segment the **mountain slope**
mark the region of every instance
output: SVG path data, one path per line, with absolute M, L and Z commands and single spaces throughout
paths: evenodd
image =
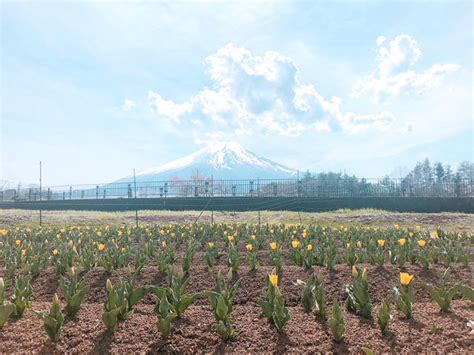
M 158 167 L 141 171 L 137 173 L 136 177 L 137 181 L 150 181 L 169 180 L 174 178 L 178 178 L 182 180 L 190 179 L 196 176 L 203 178 L 212 177 L 215 179 L 253 179 L 257 178 L 266 179 L 289 178 L 296 176 L 296 171 L 270 160 L 260 157 L 244 148 L 240 144 L 233 142 L 215 142 L 191 154 Z M 130 177 L 127 177 L 118 181 L 130 181 Z

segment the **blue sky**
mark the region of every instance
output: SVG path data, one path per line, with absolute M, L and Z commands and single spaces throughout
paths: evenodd
M 471 2 L 292 2 L 218 1 L 202 3 L 178 1 L 162 2 L 7 2 L 1 4 L 1 178 L 14 181 L 37 182 L 38 160 L 43 160 L 45 185 L 105 182 L 129 175 L 134 166 L 138 170 L 154 167 L 192 152 L 213 139 L 236 141 L 255 153 L 296 169 L 316 171 L 343 171 L 369 177 L 383 176 L 398 167 L 410 167 L 426 157 L 455 165 L 463 160 L 473 160 L 474 142 L 472 85 L 473 11 Z

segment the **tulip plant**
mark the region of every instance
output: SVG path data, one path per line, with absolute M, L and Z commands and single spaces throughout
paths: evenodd
M 412 282 L 414 276 L 404 272 L 400 273 L 400 286 L 398 287 L 394 286 L 393 288 L 397 309 L 401 311 L 406 317 L 408 319 L 412 318 L 412 311 L 413 305 L 415 301 L 415 295 L 413 287 Z
M 236 246 L 233 241 L 232 239 L 230 242 L 229 240 L 228 251 L 228 264 L 232 273 L 237 272 L 239 268 L 240 264 L 240 258 L 238 250 Z
M 267 286 L 265 294 L 263 298 L 257 301 L 261 307 L 265 315 L 274 325 L 278 332 L 282 332 L 285 325 L 290 320 L 290 316 L 284 302 L 284 299 L 278 286 L 278 275 L 275 273 L 268 275 Z
M 55 342 L 59 340 L 62 324 L 63 326 L 64 318 L 60 308 L 60 303 L 57 294 L 54 294 L 52 305 L 48 314 L 38 311 L 35 312 L 39 318 L 43 321 L 43 325 L 46 332 L 51 341 Z
M 219 256 L 219 252 L 217 248 L 216 247 L 214 242 L 208 242 L 207 249 L 204 257 L 208 267 L 208 270 L 211 271 L 214 267 L 218 260 Z
M 171 332 L 172 322 L 177 316 L 177 315 L 172 306 L 168 301 L 167 297 L 161 297 L 158 301 L 155 307 L 155 314 L 157 315 L 158 319 L 156 324 L 158 329 L 164 338 L 167 338 Z
M 237 281 L 231 286 L 227 283 L 222 274 L 219 271 L 216 278 L 216 285 L 214 290 L 206 292 L 213 310 L 216 321 L 214 328 L 224 341 L 232 339 L 236 336 L 236 332 L 231 325 L 230 319 L 230 315 L 232 311 L 233 302 L 239 285 L 239 280 Z M 229 273 L 229 280 L 232 276 L 232 273 Z
M 305 268 L 309 270 L 310 269 L 313 267 L 315 257 L 314 259 L 314 257 L 313 244 L 307 244 L 306 246 L 306 250 L 304 254 L 303 261 Z
M 15 288 L 14 293 L 12 297 L 12 302 L 15 306 L 15 313 L 14 313 L 16 317 L 21 317 L 23 314 L 25 309 L 31 307 L 32 288 L 30 284 L 30 280 L 29 276 L 19 276 L 15 282 Z
M 187 245 L 183 259 L 182 263 L 182 267 L 183 273 L 187 274 L 188 273 L 191 266 L 194 255 L 196 251 L 196 246 L 194 241 L 191 237 L 191 239 L 189 239 Z
M 331 332 L 332 335 L 334 339 L 337 343 L 341 342 L 344 336 L 345 330 L 345 324 L 343 315 L 339 305 L 337 301 L 336 300 L 333 304 L 332 311 L 332 317 L 329 321 L 329 325 Z
M 104 310 L 102 315 L 102 319 L 108 330 L 113 332 L 117 330 L 118 324 L 119 321 L 128 319 L 132 313 L 129 309 L 128 301 L 124 293 L 120 292 L 114 287 L 109 279 L 107 279 L 106 284 L 107 297 L 106 301 L 104 305 Z
M 297 284 L 301 287 L 302 291 L 301 296 L 303 307 L 306 312 L 310 312 L 314 310 L 318 318 L 322 319 L 326 319 L 326 299 L 324 287 L 322 274 L 318 274 L 317 276 L 313 275 L 305 282 L 297 279 Z
M 384 300 L 378 311 L 377 315 L 377 319 L 381 332 L 383 335 L 387 334 L 389 326 L 389 321 L 392 319 L 390 305 L 388 301 Z
M 249 244 L 246 244 L 247 256 L 248 264 L 249 262 L 250 271 L 254 271 L 258 268 L 259 262 L 258 264 L 257 251 L 255 245 L 251 243 L 247 243 Z
M 180 318 L 181 316 L 189 306 L 193 302 L 198 299 L 201 295 L 200 293 L 192 294 L 185 294 L 188 283 L 188 277 L 183 273 L 175 273 L 171 267 L 168 270 L 168 287 L 155 287 L 151 288 L 157 297 L 157 302 L 161 303 L 161 299 L 165 296 L 177 318 Z
M 13 304 L 7 304 L 5 300 L 6 300 L 6 297 L 5 286 L 3 278 L 0 278 L 0 329 L 3 329 L 2 328 L 7 321 L 10 316 L 14 311 L 15 309 L 15 305 Z
M 365 268 L 359 270 L 353 265 L 352 271 L 353 279 L 353 283 L 345 286 L 345 290 L 348 295 L 346 302 L 346 307 L 349 311 L 359 315 L 365 318 L 371 318 L 371 314 L 372 306 L 370 300 L 368 288 L 367 272 Z
M 282 268 L 281 248 L 280 247 L 277 242 L 271 242 L 270 245 L 270 260 L 271 264 L 275 267 L 277 272 L 281 272 Z
M 63 292 L 66 303 L 65 311 L 68 316 L 73 317 L 78 311 L 89 289 L 86 285 L 83 277 L 80 277 L 75 267 L 71 267 L 69 271 L 69 278 L 62 277 L 60 281 L 60 286 Z
M 439 286 L 435 286 L 431 284 L 425 284 L 424 287 L 428 292 L 431 296 L 434 301 L 440 306 L 442 312 L 449 312 L 449 311 L 453 297 L 462 290 L 463 282 L 458 282 L 449 287 L 446 284 L 446 279 L 449 275 L 450 269 L 448 268 L 440 277 Z
M 291 245 L 290 256 L 295 265 L 299 266 L 303 266 L 303 255 L 300 249 L 301 247 L 301 242 L 295 239 L 291 241 Z
M 165 272 L 168 268 L 168 266 L 173 264 L 175 260 L 175 256 L 176 252 L 175 248 L 169 247 L 165 241 L 163 241 L 162 246 L 162 251 L 157 254 L 156 258 L 156 262 L 158 266 L 159 271 L 161 272 Z

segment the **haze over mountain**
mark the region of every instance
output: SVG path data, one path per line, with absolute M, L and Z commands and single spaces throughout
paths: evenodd
M 185 180 L 195 178 L 210 178 L 211 176 L 215 179 L 248 179 L 257 178 L 266 179 L 289 178 L 296 177 L 297 171 L 275 162 L 257 155 L 247 150 L 238 143 L 234 142 L 214 142 L 193 153 L 155 168 L 148 169 L 141 171 L 136 174 L 136 182 L 151 181 L 169 180 L 177 178 L 181 180 Z M 128 176 L 115 182 L 131 181 L 134 177 Z

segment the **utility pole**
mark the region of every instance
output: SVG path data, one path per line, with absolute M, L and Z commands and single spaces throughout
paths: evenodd
M 137 200 L 136 202 L 137 196 L 136 178 L 135 172 L 135 168 L 133 169 L 134 185 L 134 190 L 135 208 L 136 226 L 138 229 L 138 213 Z
M 258 209 L 258 227 L 260 233 L 261 218 L 260 213 L 260 209 Z
M 211 177 L 211 188 L 210 199 L 213 200 L 214 194 L 213 181 L 214 183 L 213 176 L 212 174 Z M 211 225 L 215 224 L 214 223 L 214 207 L 212 203 L 211 208 Z
M 41 207 L 42 195 L 42 163 L 40 160 L 39 165 L 39 174 L 40 192 L 40 208 L 39 212 L 40 216 L 40 226 L 42 226 L 42 211 Z

